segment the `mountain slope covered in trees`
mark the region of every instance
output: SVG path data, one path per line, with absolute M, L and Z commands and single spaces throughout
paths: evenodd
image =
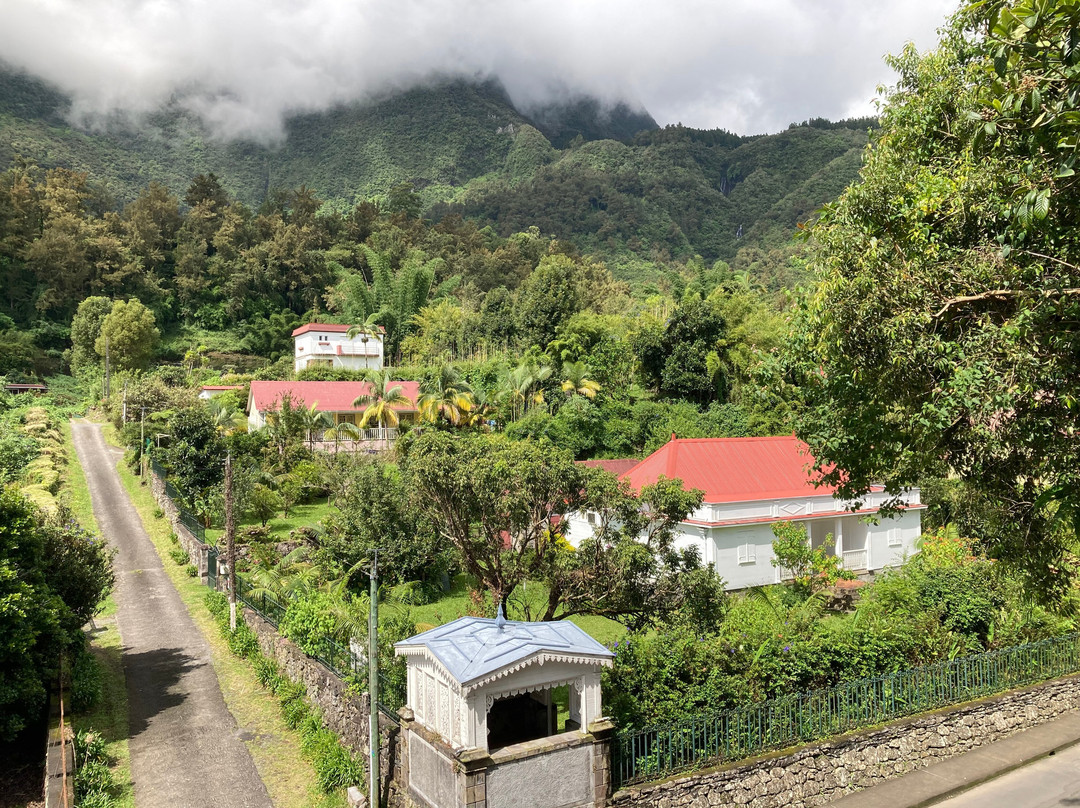
M 676 126 L 659 129 L 649 115 L 621 105 L 609 110 L 585 98 L 521 114 L 497 84 L 454 81 L 407 91 L 364 105 L 343 106 L 325 113 L 296 116 L 287 121 L 285 141 L 272 147 L 248 142 L 221 143 L 209 137 L 199 122 L 178 109 L 162 110 L 137 127 L 116 118 L 89 132 L 72 126 L 66 117 L 71 103 L 58 91 L 25 74 L 0 69 L 0 169 L 23 157 L 44 168 L 65 167 L 88 174 L 104 208 L 122 206 L 154 180 L 179 193 L 197 174 L 215 173 L 231 197 L 256 208 L 277 190 L 307 186 L 330 206 L 343 211 L 359 200 L 383 197 L 396 187 L 408 183 L 419 193 L 424 214 L 436 219 L 451 211 L 491 224 L 504 236 L 533 226 L 607 259 L 625 277 L 649 277 L 652 262 L 703 256 L 706 261 L 731 260 L 741 248 L 771 249 L 787 243 L 796 226 L 856 178 L 869 120 L 835 124 L 817 120 L 772 136 L 748 137 Z

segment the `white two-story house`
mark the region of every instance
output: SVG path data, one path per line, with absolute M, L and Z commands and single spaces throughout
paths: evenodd
M 322 366 L 355 370 L 382 370 L 384 363 L 384 348 L 383 329 L 379 326 L 371 332 L 360 333 L 350 340 L 346 334 L 352 326 L 343 324 L 308 323 L 294 330 L 292 335 L 294 340 L 294 371 L 298 372 L 308 367 Z
M 807 446 L 793 436 L 758 438 L 673 439 L 654 453 L 617 475 L 637 491 L 663 477 L 681 479 L 686 489 L 699 489 L 704 493 L 703 504 L 680 524 L 677 547 L 697 547 L 702 561 L 713 565 L 731 590 L 780 582 L 781 570 L 772 565 L 773 522 L 795 521 L 803 524 L 812 547 L 822 547 L 842 560 L 843 567 L 860 574 L 898 565 L 916 552 L 921 530 L 921 505 L 917 488 L 902 494 L 902 512 L 892 517 L 878 517 L 878 511 L 891 497 L 880 489 L 869 492 L 858 504 L 837 499 L 831 486 L 815 486 L 810 471 L 813 461 Z M 592 535 L 597 514 L 576 513 L 569 516 L 565 536 L 575 546 Z

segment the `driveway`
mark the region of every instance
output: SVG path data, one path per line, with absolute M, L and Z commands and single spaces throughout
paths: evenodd
M 209 646 L 192 620 L 167 574 L 114 468 L 122 453 L 106 445 L 99 425 L 77 420 L 72 422 L 74 444 L 89 485 L 95 517 L 104 536 L 119 549 L 114 564 L 116 575 L 117 622 L 123 645 L 123 658 L 129 702 L 131 767 L 137 808 L 269 808 L 272 804 L 223 699 L 211 661 Z

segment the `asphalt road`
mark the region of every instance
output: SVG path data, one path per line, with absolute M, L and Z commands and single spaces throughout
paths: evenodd
M 1076 745 L 1013 771 L 954 797 L 936 804 L 941 808 L 1061 808 L 1065 806 L 1080 806 L 1080 745 Z
M 137 808 L 269 808 L 272 804 L 225 703 L 210 658 L 209 648 L 170 581 L 114 468 L 122 453 L 106 445 L 99 425 L 73 420 L 73 436 L 78 458 L 86 473 L 96 519 L 102 532 L 119 550 L 114 563 L 117 579 L 118 626 L 123 644 L 123 658 L 129 702 L 131 767 Z

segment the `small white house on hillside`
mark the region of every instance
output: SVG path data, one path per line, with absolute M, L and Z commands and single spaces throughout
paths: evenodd
M 294 330 L 294 372 L 310 367 L 321 366 L 357 370 L 369 369 L 382 370 L 384 362 L 383 330 L 379 326 L 374 333 L 363 332 L 350 340 L 347 335 L 351 325 L 337 324 L 308 323 Z
M 685 488 L 704 491 L 704 504 L 681 523 L 676 546 L 698 548 L 702 562 L 713 564 L 731 590 L 780 582 L 781 569 L 772 565 L 772 523 L 787 520 L 804 523 L 811 546 L 823 547 L 842 560 L 843 567 L 860 574 L 902 564 L 904 559 L 916 553 L 923 509 L 917 488 L 902 495 L 903 511 L 895 517 L 870 520 L 891 497 L 880 488 L 867 493 L 857 510 L 851 510 L 855 503 L 838 500 L 831 486 L 815 486 L 810 471 L 813 461 L 807 446 L 793 436 L 757 438 L 674 439 L 640 462 L 617 475 L 637 491 L 662 477 L 682 479 Z M 569 516 L 565 536 L 575 546 L 593 534 L 596 514 L 578 513 Z

